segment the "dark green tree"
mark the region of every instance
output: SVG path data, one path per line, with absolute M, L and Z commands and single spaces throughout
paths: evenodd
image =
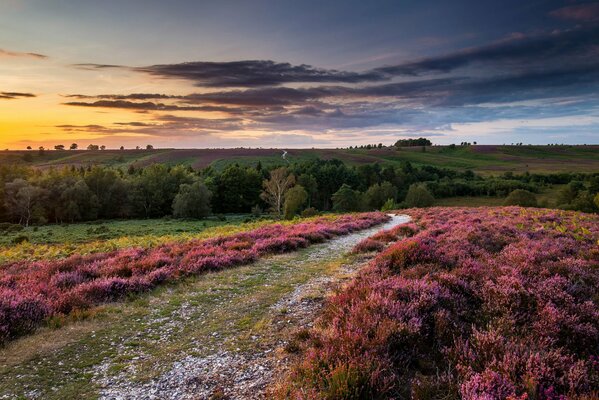
M 210 203 L 212 194 L 204 183 L 200 181 L 197 181 L 191 184 L 185 184 L 181 185 L 180 189 L 173 202 L 173 215 L 178 218 L 194 218 L 198 219 L 206 217 L 211 214 L 211 203 Z

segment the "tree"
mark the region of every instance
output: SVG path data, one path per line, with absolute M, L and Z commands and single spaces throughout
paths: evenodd
M 425 184 L 412 184 L 409 188 L 408 192 L 405 199 L 405 204 L 409 207 L 428 207 L 433 205 L 434 201 L 434 197 L 427 188 Z
M 185 184 L 181 185 L 180 189 L 173 202 L 173 215 L 178 218 L 194 218 L 198 219 L 206 217 L 211 213 L 210 201 L 212 194 L 204 183 L 200 181 L 197 181 L 191 184 Z
M 101 145 L 100 147 L 100 151 L 101 149 L 102 151 L 106 149 L 106 146 L 105 145 Z
M 285 193 L 295 182 L 295 178 L 293 174 L 289 174 L 286 167 L 282 167 L 272 170 L 270 173 L 270 180 L 263 180 L 263 187 L 264 189 L 260 196 L 266 203 L 270 205 L 271 209 L 276 215 L 280 215 L 284 200 Z
M 152 150 L 154 149 L 153 145 L 149 144 L 147 145 L 146 146 L 146 150 Z
M 99 146 L 98 145 L 90 144 L 89 144 L 87 148 L 87 150 L 91 151 L 95 151 L 99 150 Z
M 120 150 L 124 150 L 125 149 L 124 146 L 120 146 Z
M 141 174 L 135 178 L 135 192 L 138 206 L 144 210 L 144 214 L 147 218 L 152 217 L 160 217 L 171 213 L 174 199 L 181 185 L 193 183 L 193 177 L 184 167 L 180 166 L 170 169 L 166 166 L 162 164 L 155 164 L 143 169 Z
M 70 150 L 77 150 L 78 148 L 78 144 L 76 143 L 72 143 L 70 146 Z
M 288 190 L 285 195 L 284 208 L 284 218 L 289 220 L 293 218 L 298 212 L 302 206 L 304 206 L 308 198 L 308 194 L 306 190 L 300 185 L 296 185 Z
M 97 219 L 100 205 L 97 197 L 88 187 L 84 180 L 79 180 L 73 185 L 65 189 L 60 196 L 61 207 L 57 211 L 57 216 L 61 221 L 64 220 L 71 222 L 83 220 L 92 220 Z
M 43 156 L 45 153 L 45 148 L 43 146 L 39 146 L 38 150 L 38 154 L 41 156 Z
M 526 190 L 520 189 L 516 189 L 511 192 L 504 201 L 503 205 L 510 206 L 533 207 L 537 207 L 537 199 L 534 193 Z
M 64 150 L 65 148 L 65 146 L 61 144 L 57 145 L 55 145 L 54 148 L 55 150 L 60 151 Z
M 243 168 L 236 164 L 231 164 L 224 169 L 221 174 L 216 174 L 205 179 L 206 184 L 214 194 L 212 202 L 214 212 L 223 213 L 230 213 L 249 212 L 252 207 L 260 202 L 260 196 L 263 178 L 254 168 Z
M 417 139 L 402 139 L 398 140 L 395 144 L 395 147 L 405 147 L 424 146 L 431 146 L 432 142 L 429 140 L 425 138 L 419 138 Z
M 347 184 L 343 184 L 338 191 L 333 194 L 332 197 L 333 209 L 336 211 L 341 212 L 358 211 L 360 207 L 361 201 L 360 199 L 361 195 L 358 191 L 354 190 Z
M 32 150 L 32 147 L 31 146 L 27 146 L 26 149 L 28 150 Z
M 365 194 L 365 199 L 368 206 L 372 209 L 380 209 L 387 200 L 392 199 L 390 200 L 395 201 L 397 197 L 397 189 L 389 182 L 384 182 L 381 184 L 376 184 L 369 187 Z
M 6 206 L 12 216 L 22 224 L 28 227 L 32 219 L 43 217 L 43 209 L 41 206 L 46 191 L 41 188 L 34 186 L 24 179 L 17 179 L 5 185 L 5 200 Z
M 308 195 L 308 207 L 312 207 L 312 202 L 316 195 L 318 191 L 318 185 L 316 180 L 314 176 L 309 174 L 301 174 L 298 178 L 297 183 L 303 187 L 306 191 Z

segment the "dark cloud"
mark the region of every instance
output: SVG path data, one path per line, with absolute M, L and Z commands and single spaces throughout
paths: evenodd
M 370 71 L 363 73 L 351 72 L 328 69 L 316 68 L 309 65 L 293 65 L 289 63 L 281 63 L 269 60 L 248 60 L 244 61 L 224 62 L 189 62 L 177 64 L 164 64 L 138 68 L 134 70 L 145 72 L 159 77 L 185 79 L 192 81 L 198 86 L 205 87 L 249 87 L 272 86 L 293 83 L 321 82 L 334 83 L 355 83 L 379 81 L 388 78 L 375 71 Z
M 583 28 L 532 35 L 516 34 L 509 38 L 487 45 L 463 50 L 441 56 L 428 58 L 417 61 L 379 68 L 373 71 L 382 74 L 412 76 L 416 76 L 429 73 L 445 73 L 477 63 L 484 63 L 517 69 L 533 66 L 546 67 L 548 61 L 560 65 L 573 62 L 572 57 L 576 57 L 578 62 L 584 62 L 583 58 L 597 58 L 597 45 L 599 41 L 599 27 L 595 27 Z
M 214 106 L 181 106 L 173 104 L 168 104 L 153 102 L 135 102 L 124 100 L 100 100 L 92 102 L 83 102 L 79 101 L 73 102 L 65 102 L 64 105 L 84 107 L 108 108 L 126 109 L 144 111 L 183 111 L 228 112 L 234 113 L 241 111 L 233 108 Z M 97 98 L 92 96 L 91 96 L 88 98 Z
M 10 100 L 12 99 L 27 98 L 31 98 L 36 97 L 36 95 L 31 93 L 11 92 L 0 92 L 0 99 Z
M 599 3 L 592 3 L 573 5 L 564 7 L 551 12 L 550 15 L 557 18 L 568 20 L 583 22 L 595 22 L 599 21 Z
M 183 97 L 181 96 L 175 96 L 163 94 L 149 93 L 134 93 L 132 94 L 121 95 L 119 94 L 106 94 L 93 96 L 89 95 L 77 94 L 73 94 L 62 96 L 68 98 L 73 98 L 82 100 L 89 99 L 97 99 L 120 100 L 144 100 L 167 99 L 174 99 Z

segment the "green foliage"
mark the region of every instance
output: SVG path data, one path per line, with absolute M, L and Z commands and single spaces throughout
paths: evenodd
M 409 207 L 431 207 L 434 203 L 434 198 L 433 196 L 424 184 L 412 184 L 409 189 L 404 202 Z
M 380 184 L 375 184 L 369 187 L 365 194 L 365 200 L 370 209 L 376 210 L 380 209 L 390 198 L 394 202 L 397 197 L 397 189 L 389 182 L 384 182 Z
M 211 209 L 210 203 L 211 193 L 203 182 L 198 181 L 191 184 L 185 184 L 181 185 L 180 189 L 173 202 L 173 215 L 178 218 L 193 218 L 198 219 L 206 217 L 210 215 Z
M 511 192 L 504 201 L 504 205 L 509 206 L 536 207 L 537 205 L 537 199 L 534 193 L 522 189 L 518 189 Z
M 343 184 L 339 190 L 333 194 L 332 198 L 333 206 L 334 211 L 343 212 L 359 211 L 361 207 L 361 193 L 357 191 L 352 189 L 349 185 Z
M 296 185 L 288 190 L 285 195 L 284 208 L 284 218 L 289 220 L 293 218 L 304 204 L 305 204 L 308 198 L 308 194 L 304 187 L 300 185 Z
M 410 147 L 427 146 L 431 146 L 432 142 L 429 140 L 425 138 L 418 138 L 416 139 L 402 139 L 398 140 L 395 144 L 395 147 Z
M 308 207 L 301 212 L 301 216 L 304 218 L 307 218 L 312 217 L 318 215 L 318 211 L 313 207 Z
M 392 198 L 390 198 L 382 205 L 381 210 L 381 211 L 386 212 L 384 211 L 389 211 L 393 210 L 397 208 L 397 206 L 395 202 Z
M 237 165 L 232 165 L 224 169 L 222 173 L 214 175 L 210 180 L 206 179 L 206 183 L 214 195 L 213 200 L 213 208 L 215 212 L 224 213 L 233 213 L 248 212 L 254 205 L 262 203 L 259 198 L 262 187 L 262 177 L 254 168 L 243 168 Z

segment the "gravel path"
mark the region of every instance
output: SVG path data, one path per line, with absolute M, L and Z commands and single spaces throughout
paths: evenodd
M 261 399 L 265 397 L 265 389 L 287 365 L 289 360 L 289 338 L 297 331 L 311 326 L 323 303 L 326 294 L 357 272 L 364 260 L 358 258 L 329 274 L 314 277 L 281 298 L 267 309 L 268 328 L 250 337 L 256 345 L 250 348 L 227 350 L 239 338 L 216 333 L 204 343 L 196 343 L 202 354 L 198 356 L 187 355 L 167 367 L 164 372 L 150 381 L 141 382 L 129 378 L 136 372 L 129 369 L 115 375 L 109 372 L 111 364 L 109 360 L 94 371 L 94 380 L 101 386 L 100 399 L 138 399 Z M 382 229 L 387 229 L 409 221 L 409 217 L 393 215 L 391 220 L 383 225 L 338 238 L 322 244 L 312 246 L 300 257 L 295 253 L 271 257 L 257 263 L 275 263 L 290 268 L 301 268 L 301 263 L 325 263 L 334 261 L 350 251 L 354 245 Z M 164 332 L 181 329 L 184 322 L 164 321 Z M 183 303 L 177 313 L 186 314 L 189 310 L 190 305 Z

